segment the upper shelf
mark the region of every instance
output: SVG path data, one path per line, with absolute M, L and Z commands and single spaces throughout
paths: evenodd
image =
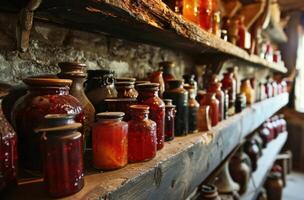
M 141 163 L 129 164 L 124 168 L 119 170 L 100 173 L 96 171 L 90 174 L 85 176 L 85 187 L 75 195 L 65 198 L 66 200 L 95 199 L 161 199 L 185 199 L 205 178 L 209 176 L 214 169 L 239 145 L 243 138 L 260 126 L 263 122 L 288 103 L 288 94 L 283 94 L 255 104 L 247 108 L 242 112 L 231 117 L 226 120 L 221 122 L 209 132 L 192 134 L 184 137 L 177 137 L 172 142 L 167 142 L 164 148 L 158 152 L 156 158 L 150 161 Z M 25 183 L 19 186 L 7 199 L 47 199 L 47 196 L 42 188 L 41 180 L 34 183 Z
M 191 54 L 214 53 L 219 54 L 219 58 L 224 55 L 239 59 L 257 66 L 269 68 L 276 71 L 285 73 L 287 71 L 285 67 L 272 63 L 266 61 L 258 56 L 250 55 L 244 50 L 209 33 L 203 30 L 193 23 L 185 21 L 182 16 L 177 15 L 172 11 L 160 0 L 66 0 L 58 1 L 52 0 L 44 0 L 41 5 L 35 13 L 35 17 L 41 20 L 49 21 L 66 26 L 67 25 L 71 27 L 88 31 L 106 34 L 117 37 L 137 42 L 139 42 L 186 51 Z M 1 9 L 12 10 L 18 10 L 8 2 L 0 6 Z

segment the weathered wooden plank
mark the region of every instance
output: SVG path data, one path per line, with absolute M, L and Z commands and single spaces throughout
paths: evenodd
M 249 183 L 248 189 L 246 193 L 241 197 L 241 200 L 255 200 L 259 191 L 263 185 L 272 166 L 276 159 L 276 157 L 279 153 L 284 145 L 287 139 L 287 132 L 285 132 L 281 134 L 275 139 L 268 144 L 266 149 L 263 150 L 263 155 L 258 161 L 258 166 L 257 170 L 253 173 Z
M 287 103 L 288 99 L 288 94 L 283 94 L 276 97 L 265 100 L 245 109 L 242 113 L 232 116 L 215 127 L 209 132 L 192 134 L 184 137 L 179 137 L 172 141 L 167 143 L 163 149 L 159 151 L 155 159 L 147 162 L 131 164 L 120 170 L 105 172 L 90 172 L 90 175 L 85 175 L 85 188 L 78 193 L 65 199 L 71 199 L 75 200 L 86 199 L 122 199 L 126 200 L 131 199 L 172 199 L 176 200 L 185 198 L 216 168 L 243 139 L 248 134 L 257 128 L 266 119 Z M 7 199 L 46 199 L 48 198 L 41 186 L 41 180 L 34 183 L 25 183 L 19 186 L 16 191 L 8 195 Z

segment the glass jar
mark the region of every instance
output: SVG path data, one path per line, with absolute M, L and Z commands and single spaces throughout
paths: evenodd
M 242 112 L 242 109 L 243 111 L 246 107 L 246 96 L 242 93 L 238 94 L 237 94 L 236 98 L 235 107 L 235 112 L 238 113 Z
M 106 111 L 113 112 L 121 112 L 125 113 L 123 120 L 127 122 L 128 121 L 131 119 L 131 115 L 129 109 L 130 106 L 136 104 L 137 102 L 137 100 L 133 98 L 115 98 L 113 99 L 105 99 L 104 101 L 106 105 Z
M 159 150 L 163 148 L 164 147 L 165 133 L 165 105 L 163 101 L 159 98 L 158 94 L 159 88 L 159 84 L 155 83 L 146 83 L 148 84 L 143 84 L 137 85 L 137 88 L 139 92 L 138 101 L 139 105 L 140 104 L 148 105 L 150 108 L 149 119 L 153 120 L 157 125 L 157 149 Z
M 165 103 L 165 141 L 170 141 L 174 139 L 174 125 L 176 109 L 176 106 L 172 104 L 172 100 L 170 99 L 163 99 L 163 100 Z
M 196 91 L 194 87 L 189 85 L 190 84 L 185 84 L 184 87 L 188 92 L 189 96 L 188 94 L 188 132 L 191 133 L 197 132 L 197 113 L 200 105 L 199 104 L 196 100 L 195 98 L 196 96 Z
M 175 128 L 175 136 L 180 136 L 187 135 L 188 131 L 188 93 L 183 87 L 183 80 L 169 80 L 168 83 L 168 88 L 165 92 L 164 94 L 164 98 L 172 99 L 173 104 L 176 106 Z
M 207 104 L 210 108 L 210 117 L 212 126 L 216 126 L 218 124 L 219 120 L 219 102 L 215 97 L 215 93 L 206 93 L 201 100 L 200 103 L 201 106 L 207 106 Z
M 2 100 L 8 93 L 8 92 L 2 88 L 2 84 L 0 84 L 0 192 L 9 187 L 16 184 L 17 182 L 17 136 L 14 130 L 7 120 L 3 112 L 3 109 Z
M 219 102 L 219 121 L 225 120 L 224 119 L 224 92 L 221 90 L 222 84 L 217 82 L 216 78 L 214 81 L 210 83 L 207 89 L 207 92 L 214 93 L 216 98 Z
M 253 88 L 251 87 L 250 80 L 248 79 L 243 79 L 241 83 L 241 91 L 246 97 L 246 103 L 249 105 L 254 103 L 255 99 L 255 94 Z
M 74 97 L 69 94 L 69 87 L 72 83 L 72 80 L 52 78 L 32 77 L 24 80 L 24 82 L 28 87 L 28 91 L 26 95 L 18 99 L 13 108 L 12 113 L 12 119 L 13 125 L 18 135 L 19 163 L 26 169 L 30 171 L 41 171 L 41 163 L 42 163 L 40 151 L 40 134 L 35 133 L 34 129 L 41 124 L 44 119 L 44 116 L 48 114 L 72 114 L 76 115 L 75 120 L 80 123 L 83 124 L 85 117 L 81 103 Z
M 97 122 L 93 126 L 93 130 L 92 134 L 93 138 L 92 140 L 93 144 L 93 164 L 95 168 L 105 170 L 109 170 L 118 169 L 123 167 L 127 165 L 128 159 L 128 124 L 122 120 L 124 113 L 122 112 L 105 112 L 96 114 Z
M 229 99 L 229 105 L 228 114 L 230 115 L 234 114 L 234 107 L 236 95 L 236 81 L 233 77 L 233 73 L 229 72 L 228 72 L 224 74 L 224 77 L 221 83 L 222 83 L 222 86 L 223 90 L 227 90 L 228 91 Z
M 106 106 L 104 102 L 104 99 L 117 97 L 117 92 L 114 86 L 114 71 L 110 70 L 89 70 L 87 71 L 88 75 L 88 78 L 85 84 L 86 86 L 86 90 L 85 91 L 88 98 L 94 106 L 97 113 L 106 111 Z
M 182 13 L 184 18 L 194 23 L 198 23 L 198 7 L 197 0 L 183 0 L 182 3 L 183 1 Z
M 74 119 L 75 115 L 57 114 L 45 115 L 45 122 L 38 128 L 34 131 L 41 133 L 41 143 L 43 159 L 44 177 L 44 182 L 48 191 L 52 197 L 64 197 L 75 193 L 81 190 L 84 185 L 83 145 L 82 134 L 76 130 L 83 126 L 79 123 L 75 123 Z
M 116 82 L 115 85 L 115 87 L 117 91 L 117 97 L 120 98 L 137 98 L 138 94 L 138 93 L 134 86 L 135 82 Z
M 138 162 L 150 160 L 156 156 L 157 146 L 156 123 L 148 118 L 149 110 L 149 106 L 145 105 L 131 105 L 130 109 L 132 113 L 132 119 L 128 123 L 129 128 L 128 129 L 128 162 Z
M 212 27 L 212 13 L 213 15 L 212 8 L 212 0 L 198 0 L 199 2 L 199 11 L 198 15 L 199 20 L 199 24 L 201 28 L 207 31 L 211 31 Z
M 283 181 L 279 172 L 271 172 L 268 176 L 265 183 L 265 187 L 267 192 L 267 199 L 270 200 L 278 200 L 282 199 L 283 191 Z
M 200 106 L 198 111 L 197 116 L 198 129 L 200 132 L 204 131 L 208 131 L 210 130 L 212 125 L 211 126 L 210 112 L 210 108 L 207 104 L 207 106 Z
M 154 71 L 156 72 L 152 72 L 150 75 L 150 79 L 151 83 L 158 83 L 159 85 L 159 97 L 163 97 L 163 94 L 165 90 L 165 84 L 163 76 L 163 72 L 161 71 Z
M 91 130 L 90 126 L 95 120 L 95 109 L 94 107 L 87 97 L 84 91 L 84 83 L 86 80 L 87 74 L 85 70 L 86 68 L 86 64 L 67 62 L 62 62 L 57 65 L 60 67 L 61 71 L 58 75 L 59 78 L 67 79 L 71 79 L 73 81 L 71 86 L 70 87 L 70 94 L 79 100 L 83 107 L 85 116 L 84 125 L 83 125 L 85 136 L 86 134 L 87 140 L 85 146 L 91 147 Z

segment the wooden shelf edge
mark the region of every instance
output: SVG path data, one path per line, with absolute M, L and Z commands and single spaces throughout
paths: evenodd
M 277 138 L 270 142 L 267 146 L 268 147 L 263 150 L 263 154 L 262 156 L 258 161 L 258 167 L 256 171 L 252 174 L 247 191 L 243 196 L 242 194 L 241 200 L 255 200 L 259 191 L 263 185 L 272 166 L 276 159 L 276 154 L 277 156 L 280 152 L 286 141 L 288 136 L 287 132 L 285 132 L 280 134 Z
M 241 113 L 235 115 L 220 123 L 209 132 L 192 134 L 184 137 L 177 137 L 173 141 L 166 143 L 165 147 L 161 150 L 153 160 L 147 162 L 131 164 L 120 170 L 99 173 L 95 172 L 90 175 L 85 176 L 85 188 L 73 196 L 63 198 L 76 200 L 85 199 L 100 199 L 104 198 L 111 199 L 161 199 L 169 197 L 172 199 L 186 198 L 229 154 L 242 140 L 242 138 L 260 126 L 265 120 L 276 112 L 288 102 L 288 94 L 283 94 L 255 104 L 247 108 Z M 19 186 L 12 196 L 10 196 L 10 200 L 23 198 L 34 199 L 45 199 L 46 195 L 43 191 L 41 182 L 33 184 L 26 184 Z M 268 113 L 262 115 L 260 113 Z

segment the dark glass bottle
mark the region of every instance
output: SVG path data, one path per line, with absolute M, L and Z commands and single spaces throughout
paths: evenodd
M 176 136 L 180 136 L 187 135 L 188 131 L 188 93 L 183 87 L 183 80 L 169 80 L 168 83 L 168 90 L 166 90 L 164 94 L 164 98 L 172 99 L 173 104 L 176 105 L 176 109 L 175 126 L 175 134 Z
M 228 91 L 229 99 L 229 105 L 228 114 L 230 115 L 234 114 L 234 107 L 236 96 L 236 81 L 233 77 L 233 73 L 229 72 L 228 72 L 224 74 L 224 79 L 223 77 L 222 84 L 223 90 L 227 90 Z
M 34 130 L 41 133 L 41 144 L 43 157 L 44 179 L 45 186 L 52 197 L 64 197 L 75 193 L 81 190 L 84 186 L 83 157 L 83 141 L 81 133 L 76 130 L 83 126 L 79 123 L 75 123 L 73 115 L 59 114 L 53 114 L 44 116 L 46 121 L 42 127 Z
M 187 84 L 185 84 L 184 87 L 188 92 L 188 128 L 189 133 L 192 133 L 197 132 L 198 125 L 197 124 L 197 116 L 198 110 L 200 105 L 199 104 L 196 100 L 196 91 L 194 87 Z
M 159 84 L 155 83 L 146 83 L 148 84 L 143 84 L 137 85 L 137 90 L 139 91 L 138 102 L 140 104 L 148 105 L 150 108 L 149 119 L 153 120 L 157 125 L 157 148 L 158 150 L 162 149 L 164 145 L 165 135 L 165 105 L 163 101 L 159 98 L 158 94 L 159 88 Z
M 89 70 L 87 71 L 88 75 L 88 78 L 86 84 L 85 82 L 86 88 L 85 92 L 87 96 L 91 102 L 94 106 L 97 113 L 106 111 L 106 106 L 104 102 L 104 99 L 117 97 L 117 92 L 114 86 L 114 71 L 108 70 Z
M 35 133 L 34 129 L 40 125 L 44 119 L 44 116 L 48 114 L 75 114 L 76 116 L 75 120 L 80 123 L 83 124 L 85 117 L 81 103 L 74 97 L 69 94 L 69 87 L 72 83 L 72 80 L 52 78 L 31 77 L 24 80 L 24 82 L 29 88 L 27 94 L 19 99 L 15 104 L 12 113 L 12 119 L 13 125 L 18 135 L 18 143 L 19 159 L 22 166 L 31 171 L 41 171 L 41 167 L 40 140 L 40 134 Z
M 95 168 L 105 170 L 111 170 L 121 168 L 127 165 L 128 159 L 128 124 L 122 120 L 124 113 L 120 112 L 105 112 L 99 113 L 96 116 L 98 120 L 94 125 L 92 135 L 93 133 L 93 163 Z
M 238 113 L 242 112 L 242 109 L 243 111 L 246 107 L 246 97 L 243 93 L 239 93 L 238 95 L 237 93 L 235 104 L 235 112 Z
M 176 106 L 172 104 L 172 100 L 170 99 L 163 99 L 163 100 L 165 104 L 165 141 L 170 141 L 174 139 L 175 132 L 174 125 L 175 120 Z
M 7 91 L 3 90 L 2 85 L 1 83 L 0 85 L 0 192 L 6 188 L 17 183 L 17 136 L 14 130 L 7 120 L 5 116 L 4 117 L 3 109 L 2 100 L 8 93 Z
M 130 107 L 132 114 L 132 119 L 128 123 L 128 162 L 138 162 L 150 160 L 156 156 L 157 146 L 156 123 L 148 118 L 149 110 L 149 106 L 145 105 L 132 105 Z

